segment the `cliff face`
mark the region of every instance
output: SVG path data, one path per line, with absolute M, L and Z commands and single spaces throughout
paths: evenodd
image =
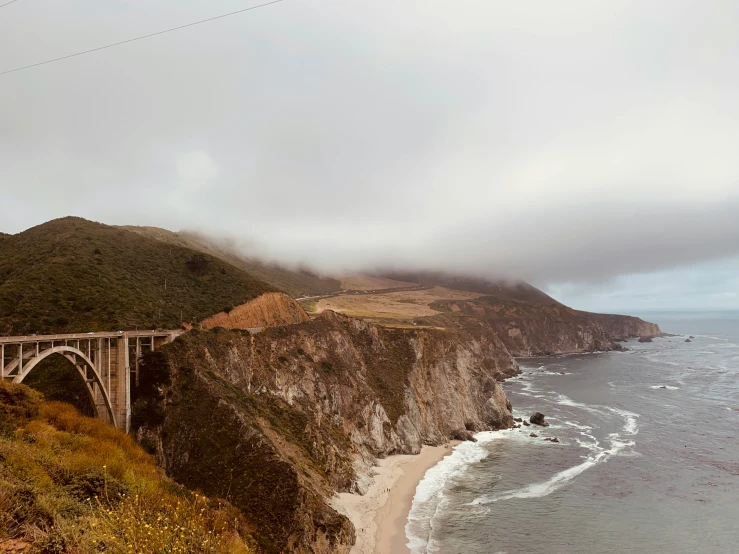
M 637 336 L 660 336 L 662 332 L 656 324 L 646 322 L 636 317 L 593 313 L 578 311 L 555 302 L 545 304 L 507 300 L 503 301 L 493 296 L 486 296 L 466 301 L 442 301 L 434 303 L 432 307 L 445 313 L 436 318 L 441 325 L 467 318 L 473 318 L 486 323 L 500 339 L 513 356 L 523 357 L 582 352 L 607 351 L 615 349 L 614 341 Z
M 220 312 L 201 321 L 200 326 L 204 329 L 211 329 L 217 327 L 222 327 L 228 329 L 244 329 L 295 324 L 309 321 L 309 317 L 300 305 L 291 297 L 284 293 L 272 292 L 263 294 L 255 299 L 240 305 L 227 312 Z
M 612 340 L 621 340 L 633 337 L 656 337 L 664 335 L 657 324 L 647 322 L 637 317 L 620 315 L 591 313 L 587 312 L 578 312 L 597 322 L 605 331 Z
M 507 427 L 512 423 L 510 406 L 498 381 L 516 372 L 517 366 L 492 330 L 478 323 L 452 331 L 387 329 L 328 312 L 310 323 L 268 329 L 254 336 L 238 331 L 192 332 L 147 358 L 141 374 L 168 376 L 155 386 L 165 392 L 158 402 L 135 402 L 133 422 L 138 438 L 153 450 L 170 475 L 183 484 L 230 500 L 251 522 L 265 552 L 349 552 L 355 532 L 347 519 L 333 510 L 324 499 L 334 491 L 365 491 L 374 459 L 395 453 L 417 453 L 422 444 L 439 444 L 461 429 L 477 430 Z
M 478 299 L 462 302 L 444 302 L 433 306 L 446 311 L 448 315 L 457 318 L 468 316 L 483 321 L 492 329 L 513 356 L 522 357 L 567 353 L 600 351 L 612 349 L 612 341 L 603 328 L 595 321 L 571 309 L 560 304 L 547 305 L 522 303 L 502 303 L 491 297 L 483 297 Z

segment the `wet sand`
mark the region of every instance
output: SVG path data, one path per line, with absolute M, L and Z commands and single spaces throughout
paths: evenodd
M 452 441 L 446 446 L 423 446 L 419 455 L 396 455 L 378 461 L 374 483 L 365 495 L 343 493 L 334 497 L 334 506 L 349 517 L 356 529 L 357 540 L 350 554 L 406 554 L 410 552 L 406 545 L 405 527 L 417 486 L 427 471 L 453 450 L 458 441 Z

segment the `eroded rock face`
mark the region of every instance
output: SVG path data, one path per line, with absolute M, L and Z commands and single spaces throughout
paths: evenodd
M 245 332 L 220 330 L 188 333 L 163 350 L 171 377 L 159 417 L 147 423 L 142 405 L 134 408 L 138 439 L 150 445 L 169 474 L 178 481 L 212 495 L 226 497 L 253 521 L 259 537 L 278 552 L 346 553 L 355 539 L 350 521 L 332 509 L 324 499 L 336 491 L 366 491 L 375 458 L 397 453 L 417 453 L 423 444 L 441 444 L 457 433 L 512 426 L 510 407 L 499 381 L 516 373 L 518 367 L 502 343 L 486 325 L 452 331 L 383 329 L 362 321 L 327 312 L 312 322 L 270 329 L 253 336 Z
M 523 357 L 582 352 L 607 351 L 618 348 L 614 341 L 640 336 L 661 336 L 662 332 L 656 324 L 648 323 L 636 317 L 593 313 L 578 311 L 553 301 L 548 303 L 541 301 L 533 303 L 502 300 L 492 296 L 485 296 L 466 301 L 439 301 L 432 306 L 453 316 L 455 322 L 466 316 L 485 322 L 491 327 L 512 355 Z
M 269 292 L 261 295 L 253 300 L 235 307 L 228 312 L 220 312 L 203 320 L 200 324 L 201 329 L 211 329 L 218 327 L 229 329 L 245 329 L 287 325 L 306 322 L 310 319 L 298 302 L 285 293 L 275 292 Z

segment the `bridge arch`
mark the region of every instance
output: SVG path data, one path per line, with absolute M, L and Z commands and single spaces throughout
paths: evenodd
M 74 365 L 85 382 L 87 390 L 93 403 L 97 407 L 94 387 L 96 384 L 104 403 L 111 424 L 117 427 L 114 411 L 108 392 L 94 364 L 87 355 L 77 348 L 67 345 L 59 345 L 45 349 L 23 364 L 23 371 L 13 379 L 12 383 L 22 383 L 32 370 L 43 360 L 54 354 L 61 354 Z M 88 376 L 91 371 L 92 379 Z

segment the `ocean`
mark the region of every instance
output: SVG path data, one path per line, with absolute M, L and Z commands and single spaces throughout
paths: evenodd
M 645 319 L 657 322 L 665 332 L 681 334 L 644 343 L 632 340 L 624 344 L 630 351 L 548 357 L 518 360 L 524 374 L 503 384 L 517 416 L 526 419 L 536 410 L 544 413 L 551 426 L 478 433 L 478 443 L 461 443 L 450 456 L 428 471 L 417 488 L 406 531 L 412 553 L 474 554 L 723 553 L 739 553 L 739 313 L 679 314 L 638 314 Z M 559 444 L 543 440 L 556 437 Z

